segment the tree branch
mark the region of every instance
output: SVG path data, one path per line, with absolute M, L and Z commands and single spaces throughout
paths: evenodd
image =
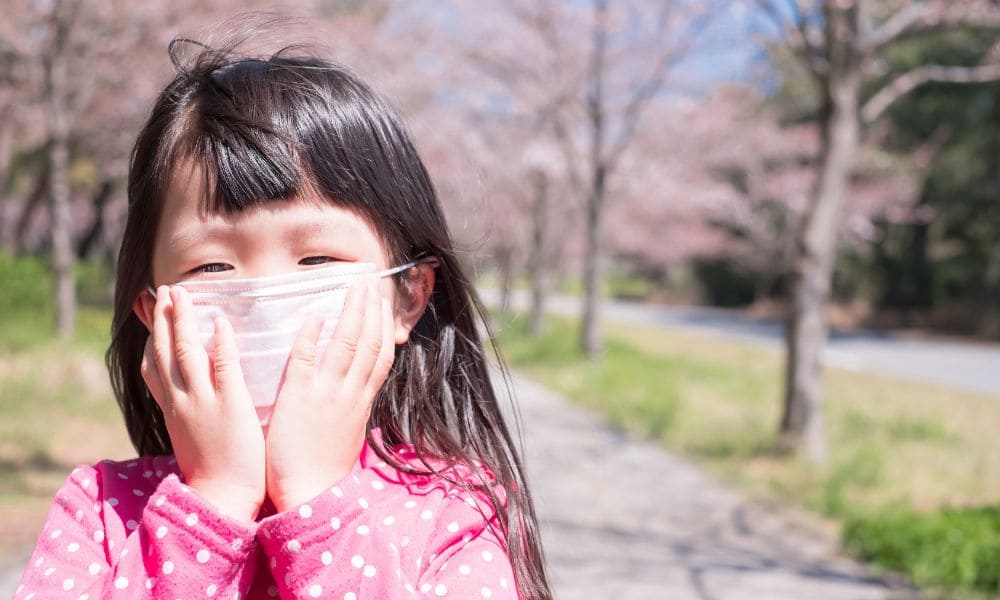
M 973 2 L 966 1 L 942 8 L 939 3 L 922 2 L 911 4 L 897 12 L 862 40 L 861 51 L 871 54 L 890 44 L 903 39 L 951 29 L 975 29 L 1000 31 L 1000 11 L 994 2 Z
M 915 68 L 897 77 L 887 84 L 865 103 L 861 112 L 864 123 L 870 123 L 878 118 L 899 98 L 925 83 L 932 82 L 955 83 L 982 83 L 1000 81 L 1000 64 L 990 64 L 973 67 L 958 67 L 934 65 L 926 65 Z
M 757 0 L 757 4 L 768 18 L 775 24 L 781 33 L 787 37 L 786 44 L 793 54 L 801 60 L 807 71 L 817 78 L 821 78 L 826 70 L 820 49 L 824 42 L 820 33 L 809 27 L 809 15 L 793 0 L 789 4 L 793 13 L 793 18 L 789 19 L 784 18 L 774 0 Z

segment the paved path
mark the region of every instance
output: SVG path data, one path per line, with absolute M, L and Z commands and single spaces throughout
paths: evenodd
M 746 502 L 688 462 L 649 444 L 609 430 L 593 415 L 527 381 L 518 378 L 515 392 L 522 412 L 528 471 L 542 522 L 543 537 L 557 598 L 564 600 L 606 599 L 623 600 L 724 600 L 838 599 L 851 600 L 916 597 L 912 590 L 891 586 L 840 554 L 836 542 L 807 519 L 790 512 L 777 513 Z
M 823 357 L 825 364 L 845 369 L 872 372 L 987 394 L 1000 398 L 1000 344 L 995 344 L 934 339 L 911 339 L 888 332 L 868 331 L 832 331 Z M 701 307 L 677 307 L 608 300 L 601 305 L 601 317 L 618 321 L 676 328 L 743 341 L 780 351 L 783 347 L 783 326 L 777 322 L 746 317 L 733 311 Z M 577 315 L 580 311 L 580 298 L 554 294 L 548 301 L 548 309 L 561 314 Z M 528 306 L 527 292 L 517 291 L 513 298 L 513 305 L 519 308 Z M 497 291 L 485 289 L 481 293 L 487 302 L 497 302 Z

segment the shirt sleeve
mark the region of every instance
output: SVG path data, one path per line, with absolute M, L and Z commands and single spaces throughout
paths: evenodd
M 255 550 L 256 525 L 229 519 L 171 473 L 162 480 L 131 484 L 127 472 L 114 470 L 117 463 L 103 463 L 95 467 L 77 467 L 58 492 L 14 599 L 68 598 L 88 600 L 130 598 L 229 597 L 244 596 L 252 580 L 256 561 L 248 559 Z
M 350 476 L 299 507 L 262 519 L 258 538 L 265 554 L 281 598 L 333 597 L 354 600 L 361 598 L 401 599 L 412 598 L 517 598 L 509 557 L 474 500 L 462 500 L 457 493 L 436 489 L 422 495 L 383 499 L 382 484 L 363 473 Z

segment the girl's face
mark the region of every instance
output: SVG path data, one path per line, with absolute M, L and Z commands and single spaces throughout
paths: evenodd
M 374 230 L 353 211 L 332 205 L 321 198 L 277 200 L 249 207 L 237 213 L 212 213 L 204 209 L 204 178 L 200 168 L 177 168 L 172 184 L 166 194 L 153 246 L 152 287 L 192 280 L 217 280 L 259 277 L 320 268 L 341 262 L 359 262 L 374 263 L 377 271 L 388 268 L 386 252 Z M 408 285 L 409 294 L 397 294 L 393 277 L 381 278 L 380 285 L 384 296 L 391 299 L 396 322 L 396 344 L 406 343 L 409 333 L 422 313 L 433 287 L 434 269 L 422 264 L 418 269 L 419 280 Z M 152 298 L 143 293 L 136 302 L 136 312 L 143 321 L 152 313 Z

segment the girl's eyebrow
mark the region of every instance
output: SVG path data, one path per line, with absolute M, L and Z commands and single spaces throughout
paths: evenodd
M 328 221 L 314 221 L 289 225 L 284 235 L 290 240 L 309 239 L 320 237 L 329 237 L 336 239 L 348 238 L 359 233 L 358 225 L 348 220 L 339 220 L 334 222 Z M 234 235 L 231 227 L 223 225 L 208 225 L 201 224 L 189 226 L 171 235 L 167 243 L 170 248 L 177 252 L 183 252 L 199 244 L 211 241 L 222 241 L 231 240 Z M 272 226 L 281 227 L 281 220 L 277 218 Z

